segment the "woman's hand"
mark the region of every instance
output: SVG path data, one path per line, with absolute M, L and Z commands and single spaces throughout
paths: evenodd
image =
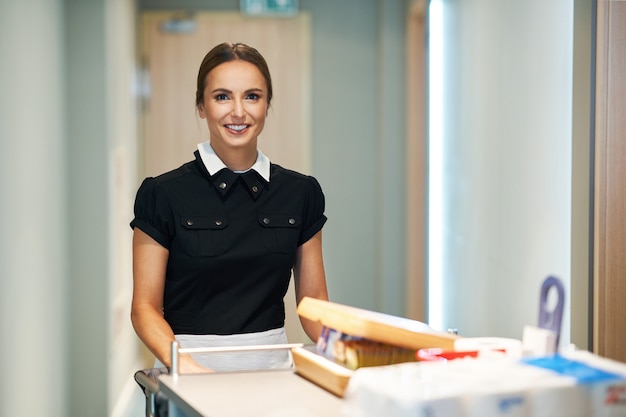
M 210 373 L 215 372 L 211 369 L 198 364 L 190 355 L 184 354 L 179 356 L 179 367 L 178 372 L 181 374 L 189 374 L 206 373 Z

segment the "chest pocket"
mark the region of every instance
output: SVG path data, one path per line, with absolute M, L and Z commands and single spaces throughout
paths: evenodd
M 297 247 L 298 237 L 300 232 L 301 220 L 299 216 L 284 214 L 258 214 L 258 221 L 261 227 L 262 241 L 266 248 L 273 252 L 286 253 L 293 253 Z
M 224 216 L 215 215 L 206 217 L 188 216 L 181 217 L 181 225 L 184 232 L 184 243 L 190 256 L 215 256 L 225 252 L 228 248 L 228 241 L 225 236 L 228 225 L 228 219 Z

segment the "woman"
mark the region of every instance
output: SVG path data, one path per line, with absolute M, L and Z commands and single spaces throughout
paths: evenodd
M 138 336 L 162 364 L 170 366 L 171 342 L 177 339 L 182 347 L 196 347 L 285 343 L 287 339 L 284 328 L 285 313 L 283 300 L 293 270 L 297 303 L 306 296 L 328 300 L 322 253 L 322 228 L 325 222 L 323 193 L 316 179 L 274 165 L 257 147 L 272 98 L 271 78 L 265 60 L 255 49 L 243 44 L 224 43 L 213 48 L 205 57 L 200 67 L 197 83 L 196 104 L 200 117 L 206 120 L 211 140 L 198 145 L 194 160 L 174 170 L 154 178 L 146 178 L 138 190 L 133 221 L 133 270 L 134 278 L 131 320 Z M 284 351 L 269 351 L 234 359 L 216 355 L 180 356 L 179 365 L 181 373 L 237 369 L 282 367 L 290 364 L 290 355 Z M 303 329 L 312 340 L 316 340 L 321 330 L 319 324 L 302 319 Z

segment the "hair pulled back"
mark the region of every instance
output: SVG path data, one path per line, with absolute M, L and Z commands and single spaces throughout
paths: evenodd
M 210 71 L 219 65 L 228 62 L 236 60 L 240 60 L 248 62 L 256 66 L 266 81 L 267 93 L 267 104 L 270 105 L 272 94 L 272 86 L 270 73 L 266 62 L 262 55 L 254 48 L 242 43 L 223 43 L 216 46 L 207 53 L 200 66 L 197 80 L 196 101 L 196 106 L 200 106 L 204 100 L 204 91 L 206 87 L 207 77 Z

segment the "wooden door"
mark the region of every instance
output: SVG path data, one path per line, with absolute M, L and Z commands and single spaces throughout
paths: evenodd
M 302 13 L 293 18 L 248 18 L 235 13 L 197 13 L 187 16 L 172 12 L 149 12 L 141 15 L 140 34 L 140 58 L 147 81 L 143 83 L 144 98 L 142 108 L 142 138 L 139 161 L 141 177 L 152 176 L 171 170 L 192 159 L 197 144 L 209 138 L 206 121 L 199 117 L 195 107 L 196 78 L 201 61 L 212 47 L 223 42 L 242 42 L 254 47 L 266 58 L 271 74 L 274 94 L 264 130 L 259 139 L 259 147 L 274 162 L 291 169 L 305 173 L 309 173 L 310 161 L 309 141 L 310 135 L 310 20 L 308 14 Z M 285 300 L 288 316 L 286 325 L 289 338 L 295 342 L 307 339 L 297 320 L 293 288 L 290 289 Z
M 621 361 L 626 361 L 626 279 L 626 189 L 624 182 L 626 175 L 626 119 L 623 112 L 626 107 L 626 25 L 626 1 L 600 0 L 597 4 L 596 85 L 595 152 L 594 241 L 594 353 Z

